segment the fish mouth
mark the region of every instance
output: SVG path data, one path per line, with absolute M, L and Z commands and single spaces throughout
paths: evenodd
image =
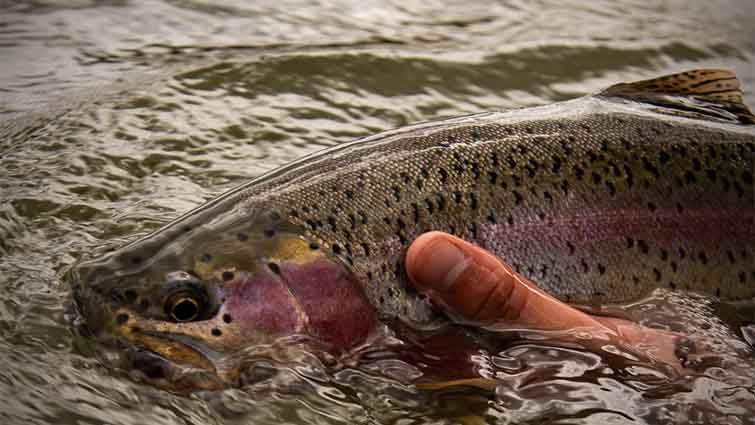
M 174 362 L 148 349 L 134 347 L 121 352 L 121 363 L 118 368 L 127 371 L 129 377 L 135 381 L 147 384 L 165 390 L 181 393 L 185 393 L 206 390 L 211 391 L 225 388 L 226 384 L 214 370 L 208 370 Z
M 122 371 L 135 381 L 173 392 L 184 393 L 206 390 L 217 390 L 227 387 L 226 375 L 219 372 L 213 361 L 214 356 L 195 342 L 181 336 L 162 335 L 151 332 L 145 332 L 139 335 L 123 336 L 115 336 L 107 342 L 101 343 L 101 352 L 107 359 L 106 363 L 112 365 L 115 370 Z

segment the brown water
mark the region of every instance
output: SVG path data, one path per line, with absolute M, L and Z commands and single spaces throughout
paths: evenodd
M 716 314 L 709 299 L 687 294 L 660 293 L 630 309 L 643 314 L 649 324 L 711 338 L 718 356 L 682 379 L 670 378 L 655 370 L 616 369 L 596 355 L 536 342 L 493 352 L 481 347 L 474 355 L 481 375 L 499 379 L 495 393 L 429 394 L 408 385 L 419 369 L 378 350 L 360 363 L 332 367 L 304 352 L 279 368 L 276 378 L 249 388 L 185 397 L 146 387 L 108 369 L 94 357 L 91 341 L 74 336 L 66 313 L 69 291 L 59 277 L 79 257 L 135 238 L 231 186 L 312 151 L 381 130 L 419 121 L 475 112 L 543 104 L 592 92 L 612 83 L 704 66 L 736 68 L 747 91 L 746 102 L 755 106 L 755 3 L 749 0 L 711 1 L 503 1 L 498 3 L 461 1 L 326 2 L 282 1 L 56 1 L 0 2 L 0 288 L 0 422 L 5 424 L 354 423 L 458 423 L 464 415 L 497 423 L 657 423 L 754 424 L 755 390 L 752 352 Z

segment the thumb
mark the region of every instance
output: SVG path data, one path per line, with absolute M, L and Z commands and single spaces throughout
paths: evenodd
M 433 301 L 443 307 L 446 313 L 455 320 L 483 325 L 498 321 L 504 321 L 508 324 L 543 330 L 565 330 L 581 327 L 606 328 L 590 316 L 567 305 L 547 294 L 530 281 L 516 273 L 504 262 L 492 254 L 459 238 L 440 232 L 429 232 L 418 237 L 408 249 L 406 260 L 407 275 L 420 292 L 427 293 Z
M 444 307 L 449 315 L 460 321 L 485 324 L 498 320 L 518 320 L 527 301 L 527 291 L 517 287 L 516 277 L 510 267 L 491 254 L 463 240 L 441 232 L 429 232 L 418 237 L 412 244 L 407 252 L 406 264 L 408 276 L 417 289 L 429 295 L 434 302 Z

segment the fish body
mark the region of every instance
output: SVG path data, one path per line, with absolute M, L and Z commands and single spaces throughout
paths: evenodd
M 735 77 L 727 71 L 701 70 L 635 83 L 616 85 L 599 94 L 541 107 L 473 115 L 399 128 L 315 153 L 236 188 L 181 217 L 161 229 L 105 257 L 82 264 L 75 273 L 74 293 L 86 320 L 113 324 L 99 327 L 166 357 L 186 344 L 194 348 L 178 360 L 196 365 L 207 363 L 203 350 L 218 352 L 247 345 L 257 338 L 301 332 L 313 334 L 344 350 L 364 340 L 380 318 L 396 318 L 414 327 L 432 326 L 444 320 L 428 301 L 409 288 L 402 262 L 406 248 L 417 235 L 434 229 L 458 235 L 496 254 L 548 292 L 565 301 L 621 303 L 636 300 L 658 287 L 706 292 L 730 301 L 755 298 L 753 167 L 755 132 L 750 112 L 742 103 Z M 201 294 L 203 305 L 180 299 L 192 299 L 191 290 Z M 171 288 L 193 287 L 176 297 Z M 171 350 L 166 350 L 163 334 L 170 334 Z M 175 306 L 189 311 L 176 319 Z M 108 297 L 108 307 L 91 302 Z

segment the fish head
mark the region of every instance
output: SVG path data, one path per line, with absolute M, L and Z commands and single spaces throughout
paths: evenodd
M 280 224 L 263 226 L 227 225 L 187 226 L 177 223 L 99 259 L 80 264 L 71 273 L 73 293 L 84 331 L 107 347 L 115 367 L 159 387 L 177 391 L 223 388 L 243 380 L 245 363 L 239 353 L 257 347 L 268 346 L 293 335 L 303 336 L 332 352 L 345 352 L 366 340 L 376 326 L 376 314 L 349 266 L 329 255 L 299 229 Z

